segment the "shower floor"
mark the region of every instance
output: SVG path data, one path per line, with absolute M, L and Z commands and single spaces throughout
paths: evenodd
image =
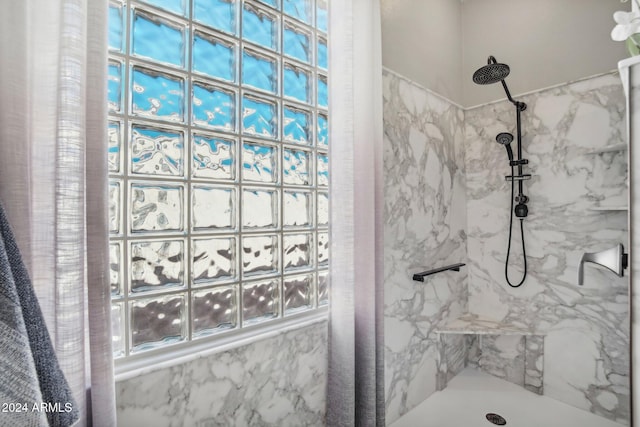
M 486 419 L 486 413 L 497 413 L 506 420 L 506 426 L 521 427 L 619 427 L 623 425 L 573 407 L 551 398 L 534 394 L 518 386 L 474 369 L 466 368 L 449 382 L 445 390 L 435 393 L 415 408 L 393 423 L 390 427 L 489 427 L 495 425 Z

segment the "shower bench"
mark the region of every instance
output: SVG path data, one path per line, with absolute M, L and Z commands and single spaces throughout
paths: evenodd
M 518 385 L 537 394 L 543 394 L 543 380 L 544 334 L 533 331 L 526 327 L 482 318 L 473 314 L 465 314 L 434 329 L 438 337 L 438 363 L 437 386 L 438 390 L 444 389 L 450 379 L 466 366 L 471 366 Z

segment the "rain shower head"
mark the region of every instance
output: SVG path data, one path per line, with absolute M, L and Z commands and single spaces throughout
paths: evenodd
M 475 83 L 481 85 L 493 84 L 504 80 L 510 74 L 510 69 L 508 65 L 500 63 L 497 63 L 496 59 L 491 55 L 488 60 L 488 64 L 476 70 L 472 77 L 474 82 Z

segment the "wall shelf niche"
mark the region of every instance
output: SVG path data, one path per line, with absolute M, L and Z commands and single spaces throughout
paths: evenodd
M 620 143 L 616 144 L 612 144 L 588 151 L 586 154 L 598 154 L 612 152 L 624 151 L 627 150 L 627 144 L 625 143 Z

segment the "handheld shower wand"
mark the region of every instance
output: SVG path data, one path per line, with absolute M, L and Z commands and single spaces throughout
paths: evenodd
M 519 287 L 524 283 L 527 273 L 527 263 L 524 237 L 523 220 L 528 214 L 527 203 L 529 199 L 523 192 L 523 180 L 530 179 L 531 174 L 523 174 L 523 165 L 528 164 L 528 160 L 522 158 L 521 112 L 526 110 L 526 104 L 513 99 L 504 79 L 510 74 L 509 65 L 498 63 L 494 56 L 489 56 L 487 64 L 476 71 L 473 75 L 473 81 L 477 84 L 483 85 L 501 82 L 508 99 L 516 107 L 517 147 L 517 159 L 515 159 L 510 145 L 514 138 L 512 134 L 505 132 L 499 133 L 495 140 L 506 148 L 512 175 L 504 177 L 511 182 L 511 200 L 508 247 L 505 263 L 505 278 L 510 287 Z M 520 220 L 520 227 L 522 244 L 524 271 L 523 277 L 518 284 L 511 284 L 508 273 L 508 268 L 511 246 L 513 219 L 514 213 Z M 518 181 L 518 193 L 515 197 L 515 181 Z M 517 167 L 518 176 L 514 172 L 514 167 Z M 513 202 L 517 202 L 515 208 Z

